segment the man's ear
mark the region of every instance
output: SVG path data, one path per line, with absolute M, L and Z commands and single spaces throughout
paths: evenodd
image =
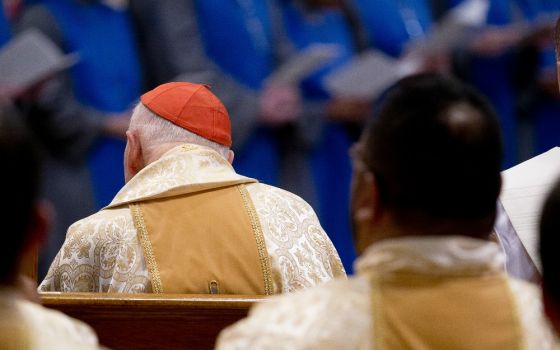
M 139 136 L 137 132 L 128 130 L 126 133 L 127 140 L 127 144 L 125 150 L 124 162 L 125 176 L 125 183 L 131 180 L 145 165 L 142 149 Z
M 234 164 L 233 163 L 235 157 L 235 154 L 233 150 L 229 150 L 227 156 L 227 160 L 230 164 Z
M 352 192 L 352 206 L 351 210 L 352 214 L 353 233 L 356 250 L 360 254 L 372 243 L 375 235 L 375 226 L 380 220 L 383 211 L 381 204 L 377 183 L 374 175 L 370 172 L 363 172 L 359 177 L 354 180 Z
M 374 175 L 369 172 L 365 172 L 355 185 L 356 187 L 353 191 L 353 210 L 355 218 L 361 221 L 368 220 L 371 224 L 378 220 L 381 212 L 381 202 L 377 183 Z

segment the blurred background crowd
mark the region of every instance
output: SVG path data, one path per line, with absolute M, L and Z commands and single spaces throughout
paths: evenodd
M 77 53 L 80 59 L 73 67 L 12 98 L 40 142 L 46 157 L 44 196 L 52 202 L 57 214 L 50 240 L 40 266 L 40 279 L 60 248 L 69 225 L 108 204 L 123 184 L 123 164 L 124 138 L 131 112 L 141 93 L 167 81 L 189 81 L 209 84 L 231 113 L 235 156 L 234 166 L 239 173 L 296 193 L 313 206 L 349 272 L 355 256 L 351 240 L 348 210 L 351 168 L 348 150 L 376 106 L 374 98 L 333 96 L 325 86 L 324 78 L 364 52 L 374 49 L 398 60 L 415 54 L 417 64 L 409 74 L 432 71 L 455 75 L 473 85 L 489 98 L 499 114 L 505 146 L 504 169 L 560 144 L 560 98 L 557 85 L 553 38 L 553 22 L 544 19 L 560 14 L 560 0 L 491 0 L 483 23 L 460 42 L 444 49 L 411 51 L 413 44 L 426 38 L 451 9 L 461 4 L 462 0 L 46 0 L 4 0 L 0 20 L 0 43 L 4 44 L 19 33 L 31 28 L 37 28 L 66 53 Z M 283 63 L 314 44 L 332 44 L 337 46 L 337 57 L 296 83 L 279 82 L 269 79 Z

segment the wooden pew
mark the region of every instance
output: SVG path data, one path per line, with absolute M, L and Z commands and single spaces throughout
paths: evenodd
M 152 294 L 111 294 L 89 293 L 41 293 L 43 306 L 58 310 L 70 316 L 88 323 L 97 333 L 101 344 L 116 350 L 121 349 L 213 349 L 217 336 L 222 329 L 246 316 L 250 307 L 255 303 L 263 301 L 264 297 L 248 296 Z

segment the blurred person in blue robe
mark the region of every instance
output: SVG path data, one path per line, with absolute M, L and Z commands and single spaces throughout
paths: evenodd
M 73 0 L 44 0 L 26 8 L 17 24 L 17 32 L 32 28 L 40 30 L 65 52 L 78 54 L 80 60 L 66 75 L 55 78 L 43 85 L 33 98 L 33 102 L 25 105 L 24 109 L 33 130 L 40 140 L 47 154 L 44 194 L 53 204 L 57 214 L 53 229 L 40 262 L 40 275 L 44 274 L 63 242 L 68 225 L 108 204 L 124 183 L 122 175 L 124 146 L 123 138 L 129 122 L 129 109 L 138 97 L 140 92 L 141 74 L 134 37 L 128 14 L 126 1 L 114 0 L 87 1 Z
M 490 6 L 486 21 L 486 26 L 474 34 L 461 55 L 461 75 L 490 99 L 499 115 L 505 147 L 504 168 L 509 168 L 522 160 L 545 150 L 539 143 L 547 138 L 539 135 L 539 120 L 549 120 L 547 113 L 554 104 L 553 99 L 545 96 L 546 82 L 555 82 L 555 76 L 549 75 L 553 56 L 553 49 L 551 37 L 551 26 L 539 24 L 543 14 L 552 11 L 554 7 L 560 6 L 553 1 L 541 0 L 496 0 L 489 2 Z M 536 138 L 531 135 L 531 128 L 536 129 Z M 535 29 L 528 30 L 531 25 Z M 550 130 L 543 130 L 545 134 Z M 553 95 L 557 94 L 555 89 Z
M 499 116 L 504 143 L 504 157 L 503 165 L 506 169 L 518 163 L 518 127 L 515 100 L 515 83 L 513 79 L 513 71 L 515 55 L 514 49 L 520 39 L 518 32 L 510 24 L 515 20 L 511 8 L 511 1 L 507 0 L 491 1 L 485 28 L 476 35 L 469 49 L 471 54 L 468 71 L 468 81 L 490 99 Z
M 326 76 L 347 63 L 353 56 L 366 48 L 367 44 L 364 40 L 361 24 L 352 11 L 343 1 L 333 0 L 281 0 L 282 12 L 287 34 L 296 50 L 304 50 L 315 44 L 327 44 L 336 45 L 338 53 L 337 58 L 302 81 L 300 85 L 300 90 L 304 100 L 322 105 L 322 117 L 315 125 L 320 130 L 316 139 L 299 153 L 302 158 L 301 166 L 307 167 L 312 175 L 307 181 L 308 191 L 312 193 L 321 222 L 337 249 L 347 271 L 352 272 L 352 263 L 356 257 L 350 234 L 349 211 L 349 196 L 351 172 L 351 166 L 348 154 L 350 146 L 353 141 L 352 128 L 369 115 L 370 101 L 354 100 L 341 100 L 331 96 L 324 86 L 323 80 Z
M 533 154 L 540 154 L 554 147 L 560 146 L 560 96 L 558 86 L 556 56 L 552 27 L 551 30 L 541 37 L 537 43 L 538 53 L 536 75 L 535 103 L 534 114 L 534 149 Z M 535 12 L 537 12 L 537 17 L 543 17 L 551 20 L 560 17 L 560 2 L 552 0 L 534 0 Z

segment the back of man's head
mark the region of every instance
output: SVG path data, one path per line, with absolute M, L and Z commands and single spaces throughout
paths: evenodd
M 162 145 L 184 143 L 191 143 L 207 147 L 213 149 L 223 157 L 227 159 L 229 147 L 220 144 L 198 135 L 163 118 L 157 115 L 147 108 L 140 102 L 134 110 L 131 120 L 129 130 L 137 132 L 141 139 L 145 151 L 149 151 Z
M 130 122 L 129 131 L 134 134 L 127 137 L 130 148 L 140 147 L 144 159 L 136 165 L 141 167 L 155 160 L 169 149 L 181 143 L 192 143 L 212 148 L 230 162 L 233 158 L 230 149 L 232 143 L 230 118 L 227 110 L 218 97 L 213 94 L 209 86 L 205 85 L 186 82 L 171 82 L 159 86 L 141 96 L 141 100 L 135 109 Z M 137 152 L 130 152 L 133 159 Z M 131 168 L 130 174 L 125 176 L 131 175 L 136 172 Z
M 542 276 L 545 299 L 545 311 L 559 332 L 560 330 L 560 271 L 558 267 L 560 264 L 560 258 L 558 255 L 558 249 L 560 242 L 560 179 L 549 194 L 542 211 L 540 225 L 540 240 L 539 247 L 542 266 Z
M 3 166 L 3 171 L 0 172 L 0 197 L 2 201 L 0 213 L 0 220 L 2 224 L 2 243 L 0 247 L 0 283 L 10 282 L 15 276 L 18 260 L 25 245 L 29 243 L 30 230 L 33 225 L 36 201 L 39 189 L 39 159 L 37 150 L 31 136 L 24 126 L 18 114 L 10 106 L 2 105 L 0 109 L 0 162 Z
M 502 152 L 500 131 L 496 116 L 489 104 L 478 94 L 454 79 L 430 74 L 403 79 L 390 90 L 382 101 L 366 137 L 366 163 L 375 175 L 381 205 L 393 212 L 398 224 L 414 225 L 419 221 L 436 222 L 440 221 L 465 222 L 481 220 L 490 232 L 495 213 L 496 201 L 501 188 L 500 167 Z

